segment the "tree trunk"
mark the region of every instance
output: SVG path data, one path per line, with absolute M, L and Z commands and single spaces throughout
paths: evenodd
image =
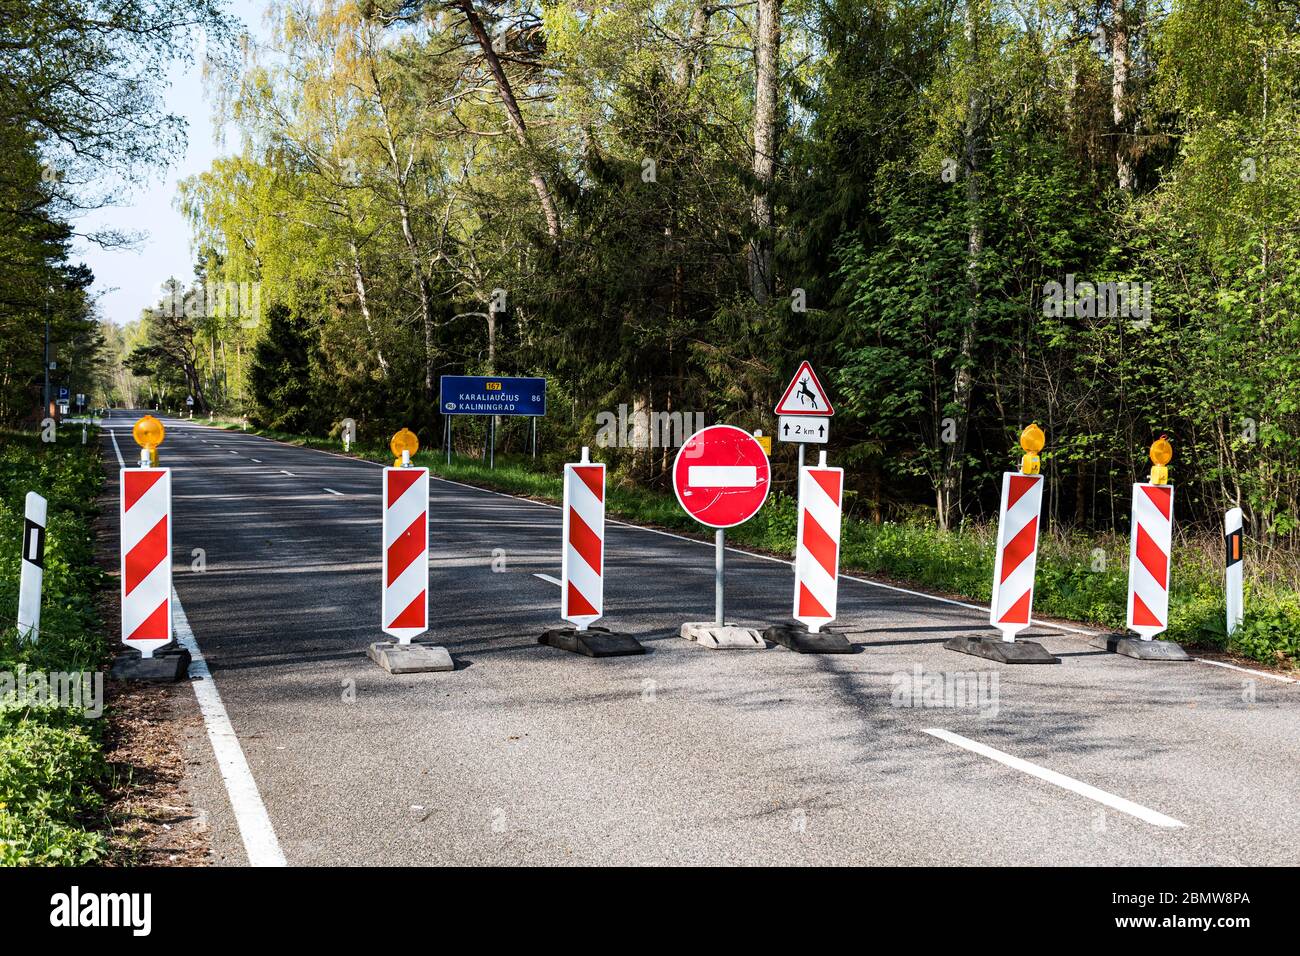
M 560 236 L 560 221 L 557 207 L 550 188 L 542 174 L 529 140 L 527 129 L 509 80 L 493 47 L 491 39 L 484 27 L 473 5 L 472 0 L 462 0 L 457 6 L 462 12 L 481 50 L 498 90 L 512 131 L 523 152 L 528 167 L 529 179 L 537 194 L 547 225 L 548 233 L 553 240 Z
M 373 343 L 375 339 L 372 317 L 368 302 L 367 288 L 359 256 L 359 252 L 355 244 L 350 242 L 349 246 L 352 259 L 351 266 L 352 274 L 359 305 L 368 335 Z M 388 375 L 389 367 L 381 348 L 376 342 L 375 346 L 377 360 L 384 378 Z
M 958 351 L 954 361 L 953 383 L 949 407 L 953 423 L 953 440 L 945 443 L 942 472 L 936 499 L 937 521 L 940 528 L 946 530 L 954 526 L 960 513 L 962 481 L 969 415 L 974 383 L 972 370 L 980 309 L 979 267 L 984 241 L 980 209 L 979 154 L 983 125 L 983 99 L 979 87 L 978 19 L 982 5 L 979 0 L 969 0 L 966 6 L 965 37 L 968 49 L 967 64 L 969 70 L 963 172 L 967 188 L 966 199 L 968 230 L 966 269 L 968 303 Z
M 1125 0 L 1113 0 L 1113 14 L 1110 35 L 1112 50 L 1112 112 L 1115 129 L 1115 153 L 1118 187 L 1125 192 L 1133 192 L 1135 177 L 1130 138 L 1131 130 L 1129 83 L 1130 67 L 1129 47 L 1130 35 Z
M 755 49 L 756 71 L 753 171 L 756 183 L 752 206 L 755 234 L 750 246 L 749 273 L 752 294 L 759 304 L 767 304 L 773 289 L 771 267 L 774 221 L 771 193 L 774 177 L 775 158 L 777 146 L 778 82 L 780 40 L 780 0 L 758 0 Z

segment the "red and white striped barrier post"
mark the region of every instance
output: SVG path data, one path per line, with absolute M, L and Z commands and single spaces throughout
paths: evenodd
M 1172 537 L 1174 509 L 1174 487 L 1168 483 L 1168 466 L 1174 450 L 1165 435 L 1151 445 L 1150 454 L 1152 465 L 1149 482 L 1134 484 L 1132 490 L 1132 512 L 1126 624 L 1129 630 L 1139 635 L 1140 641 L 1124 635 L 1104 635 L 1092 643 L 1141 660 L 1191 660 L 1185 651 L 1175 642 L 1154 642 L 1154 637 L 1167 629 L 1169 622 L 1169 591 L 1171 579 Z
M 119 478 L 120 582 L 122 641 L 140 655 L 122 654 L 114 660 L 110 673 L 114 678 L 167 682 L 179 681 L 187 675 L 191 654 L 187 647 L 177 647 L 173 641 L 172 612 L 172 521 L 171 469 L 157 467 L 157 449 L 166 434 L 162 423 L 148 414 L 134 424 L 131 434 L 141 447 L 140 467 L 122 467 Z
M 605 464 L 590 462 L 588 447 L 583 447 L 580 462 L 565 464 L 563 484 L 560 618 L 572 623 L 574 627 L 549 629 L 538 639 L 541 643 L 594 657 L 619 656 L 644 653 L 644 648 L 633 637 L 612 633 L 607 628 L 591 626 L 604 614 Z
M 1145 641 L 1149 641 L 1168 628 L 1169 593 L 1173 515 L 1173 486 L 1143 483 L 1133 485 L 1127 626 Z
M 120 525 L 121 541 L 121 602 L 122 636 L 124 643 L 138 650 L 144 659 L 152 658 L 155 651 L 172 640 L 171 596 L 171 470 L 167 468 L 139 467 L 121 469 Z
M 584 448 L 580 464 L 565 464 L 564 475 L 561 581 L 561 618 L 572 622 L 580 632 L 603 616 L 604 503 L 605 469 L 604 463 L 589 463 L 588 449 Z
M 989 614 L 990 624 L 1000 632 L 1000 640 L 972 634 L 957 636 L 945 643 L 946 648 L 995 660 L 1001 663 L 1060 663 L 1041 644 L 1031 641 L 1018 641 L 1016 635 L 1030 626 L 1040 526 L 1043 483 L 1040 454 L 1045 444 L 1045 435 L 1035 423 L 1022 431 L 1020 445 L 1024 452 L 1020 472 L 1003 474 L 993 580 Z
M 990 623 L 1001 632 L 1003 642 L 1015 642 L 1017 633 L 1030 625 L 1036 568 L 1043 483 L 1042 474 L 1026 474 L 1004 473 L 990 614 Z
M 454 669 L 447 649 L 436 645 L 411 642 L 429 630 L 429 579 L 428 550 L 429 470 L 411 465 L 411 458 L 420 446 L 417 437 L 404 427 L 392 439 L 390 447 L 397 458 L 393 467 L 384 467 L 382 479 L 382 551 L 381 630 L 398 640 L 370 644 L 368 656 L 391 674 Z
M 817 466 L 799 468 L 794 584 L 792 617 L 802 626 L 774 625 L 764 630 L 764 638 L 801 653 L 852 653 L 852 644 L 841 634 L 820 630 L 836 618 L 844 472 L 842 468 L 826 466 L 826 451 L 821 451 Z

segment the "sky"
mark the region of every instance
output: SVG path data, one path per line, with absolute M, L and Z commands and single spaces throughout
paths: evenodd
M 83 240 L 74 247 L 75 257 L 89 266 L 95 274 L 93 292 L 97 297 L 101 317 L 120 325 L 137 319 L 142 309 L 156 303 L 162 295 L 160 285 L 172 275 L 187 283 L 193 276 L 193 257 L 188 224 L 174 205 L 178 181 L 207 169 L 213 160 L 237 148 L 238 138 L 229 135 L 223 149 L 216 148 L 210 99 L 204 95 L 200 55 L 198 43 L 191 59 L 174 62 L 168 74 L 172 86 L 164 93 L 167 109 L 188 121 L 188 144 L 184 157 L 164 169 L 159 169 L 146 185 L 121 198 L 119 204 L 91 212 L 77 221 L 78 231 L 84 233 L 108 227 L 145 235 L 133 249 L 105 250 Z M 230 0 L 229 10 L 257 40 L 264 37 L 262 14 L 265 0 Z

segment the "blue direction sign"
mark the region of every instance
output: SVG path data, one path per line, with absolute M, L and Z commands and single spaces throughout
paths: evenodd
M 441 389 L 440 408 L 445 415 L 546 416 L 546 380 L 542 378 L 518 377 L 451 376 L 441 376 Z

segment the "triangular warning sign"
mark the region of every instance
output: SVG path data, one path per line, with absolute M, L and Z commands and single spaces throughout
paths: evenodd
M 823 416 L 828 417 L 834 415 L 834 410 L 824 389 L 818 379 L 809 362 L 803 361 L 775 409 L 777 415 Z

